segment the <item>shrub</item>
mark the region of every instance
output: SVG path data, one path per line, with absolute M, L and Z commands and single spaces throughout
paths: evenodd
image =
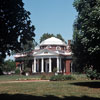
M 15 74 L 20 74 L 20 69 L 18 67 L 15 71 Z
M 46 80 L 46 75 L 42 75 L 41 78 L 41 80 Z
M 55 67 L 53 70 L 53 72 L 57 72 L 57 68 Z
M 51 81 L 60 81 L 71 80 L 75 80 L 75 78 L 73 76 L 69 75 L 55 75 L 51 77 L 50 80 Z
M 86 72 L 87 77 L 91 79 L 92 80 L 97 79 L 95 80 L 99 80 L 100 78 L 100 73 L 97 73 L 97 71 L 90 68 L 88 68 L 87 67 Z
M 75 80 L 75 77 L 74 77 L 70 75 L 65 75 L 64 78 L 65 76 L 65 80 Z

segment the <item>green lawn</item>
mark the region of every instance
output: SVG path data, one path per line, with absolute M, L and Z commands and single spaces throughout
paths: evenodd
M 1 75 L 0 78 L 1 83 L 3 81 L 14 81 L 19 80 L 32 79 L 40 79 L 41 77 L 41 75 L 31 75 L 27 76 L 23 75 Z
M 51 99 L 52 100 L 58 99 L 59 100 L 100 100 L 100 81 L 93 80 L 95 81 L 87 80 L 75 80 L 73 81 L 60 81 L 62 82 L 58 81 L 58 82 L 55 81 L 51 82 L 53 81 L 47 82 L 35 82 L 23 83 L 25 82 L 19 83 L 0 83 L 0 97 L 6 99 L 12 99 L 16 100 L 20 99 L 29 100 L 40 100 L 42 99 L 47 100 Z M 7 77 L 3 76 L 0 76 L 0 81 L 4 81 L 4 80 L 8 81 L 10 78 L 10 80 L 14 80 L 17 79 L 13 77 L 17 77 L 18 79 L 18 76 L 5 76 Z M 25 77 L 24 75 L 23 77 Z M 32 77 L 31 75 L 30 77 Z

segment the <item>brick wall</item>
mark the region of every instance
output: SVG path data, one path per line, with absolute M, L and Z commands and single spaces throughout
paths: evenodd
M 66 60 L 66 73 L 67 75 L 71 74 L 70 70 L 71 60 Z

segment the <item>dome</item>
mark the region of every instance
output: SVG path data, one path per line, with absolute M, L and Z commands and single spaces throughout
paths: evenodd
M 56 45 L 65 46 L 67 45 L 61 40 L 57 38 L 53 37 L 52 37 L 50 38 L 49 38 L 40 43 L 40 46 L 52 45 Z

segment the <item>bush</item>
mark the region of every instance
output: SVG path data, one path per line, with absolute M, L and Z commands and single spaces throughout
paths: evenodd
M 15 74 L 20 74 L 20 69 L 18 67 L 15 71 Z
M 47 80 L 46 75 L 42 75 L 41 78 L 41 80 L 46 80 L 46 78 Z
M 11 60 L 7 60 L 7 62 L 6 60 L 2 66 L 2 70 L 6 72 L 14 71 L 16 69 L 16 65 L 15 61 Z
M 87 77 L 91 79 L 92 80 L 97 79 L 95 80 L 99 80 L 100 78 L 100 73 L 97 73 L 97 71 L 90 68 L 88 68 L 87 67 L 86 72 Z
M 60 81 L 71 80 L 75 80 L 75 78 L 73 76 L 69 75 L 55 75 L 51 77 L 50 80 L 51 81 Z
M 76 80 L 75 77 L 74 77 L 70 75 L 63 76 L 65 77 L 65 80 Z

